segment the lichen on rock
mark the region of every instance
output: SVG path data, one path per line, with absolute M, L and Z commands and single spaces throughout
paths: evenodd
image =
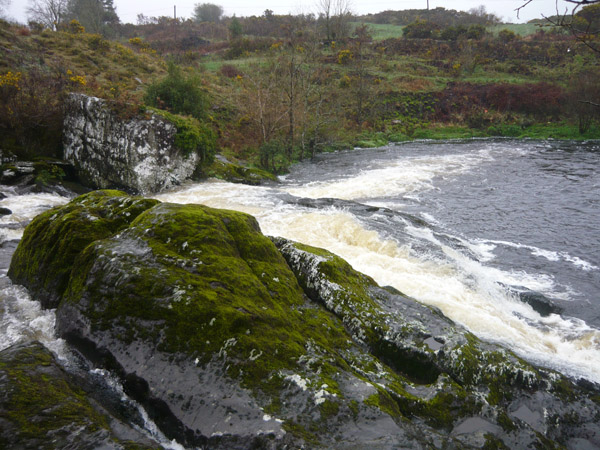
M 179 184 L 193 175 L 201 161 L 201 156 L 188 148 L 178 148 L 178 129 L 176 124 L 155 112 L 124 119 L 111 109 L 105 100 L 80 94 L 72 93 L 66 100 L 64 127 L 64 158 L 74 166 L 84 184 L 96 189 L 117 188 L 144 194 L 159 192 Z
M 346 261 L 326 251 L 282 239 L 265 237 L 252 215 L 195 205 L 181 205 L 123 197 L 122 193 L 100 192 L 77 198 L 67 205 L 43 215 L 31 224 L 10 273 L 26 273 L 23 283 L 36 286 L 35 274 L 56 263 L 66 282 L 41 284 L 60 302 L 57 311 L 57 331 L 95 364 L 110 369 L 122 379 L 126 391 L 140 402 L 167 436 L 185 445 L 215 448 L 290 447 L 331 448 L 481 448 L 486 445 L 543 446 L 551 442 L 571 448 L 578 444 L 599 445 L 597 386 L 581 386 L 549 370 L 533 367 L 501 347 L 484 343 L 433 309 L 390 289 L 381 288 L 372 279 L 354 270 Z M 67 258 L 43 258 L 54 251 L 56 241 Z M 79 221 L 86 239 L 73 237 Z M 40 263 L 28 270 L 27 255 Z M 123 218 L 135 206 L 136 213 Z M 102 219 L 111 223 L 99 228 Z M 73 225 L 56 227 L 64 221 Z

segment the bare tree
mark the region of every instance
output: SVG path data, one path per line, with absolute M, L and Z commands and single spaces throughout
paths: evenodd
M 600 3 L 600 0 L 562 0 L 566 3 L 572 6 L 571 14 L 574 14 L 579 7 Z M 529 5 L 534 0 L 526 0 L 521 6 L 515 9 L 517 12 L 517 18 L 521 10 Z M 558 0 L 556 0 L 556 7 L 558 12 L 559 6 Z M 568 13 L 568 7 L 564 14 Z
M 354 68 L 354 76 L 356 83 L 356 89 L 355 93 L 356 101 L 356 121 L 358 125 L 362 124 L 365 114 L 365 103 L 370 94 L 369 77 L 369 67 L 366 54 L 368 49 L 368 45 L 372 40 L 371 31 L 367 25 L 363 24 L 355 29 L 352 43 Z
M 0 0 L 0 17 L 3 17 L 6 10 L 10 4 L 10 0 Z
M 40 23 L 52 30 L 56 31 L 59 25 L 66 20 L 68 0 L 30 0 L 29 6 L 26 9 L 28 20 L 34 22 Z
M 320 18 L 325 22 L 326 41 L 329 41 L 342 38 L 348 36 L 348 23 L 352 13 L 351 11 L 350 0 L 318 0 L 317 7 Z

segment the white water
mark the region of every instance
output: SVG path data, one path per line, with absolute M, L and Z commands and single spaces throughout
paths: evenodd
M 13 285 L 6 277 L 8 267 L 1 267 L 0 272 L 0 350 L 22 341 L 35 339 L 41 342 L 64 360 L 65 354 L 64 341 L 54 338 L 54 328 L 55 316 L 53 310 L 43 310 L 38 302 L 31 299 L 26 289 L 21 286 Z M 37 215 L 53 206 L 65 204 L 69 199 L 56 195 L 48 194 L 39 194 L 17 195 L 9 189 L 5 192 L 7 198 L 0 200 L 0 206 L 10 209 L 13 213 L 0 218 L 0 244 L 13 240 L 21 238 L 25 224 Z
M 435 180 L 459 178 L 483 165 L 493 163 L 496 154 L 487 148 L 466 154 L 407 156 L 383 163 L 373 162 L 359 169 L 302 183 L 283 180 L 282 184 L 274 187 L 254 187 L 215 181 L 201 184 L 191 184 L 174 191 L 157 196 L 160 200 L 182 203 L 200 203 L 215 207 L 232 209 L 254 214 L 265 234 L 284 237 L 327 249 L 345 258 L 358 270 L 371 276 L 382 285 L 390 285 L 424 303 L 437 306 L 449 317 L 483 338 L 504 344 L 529 360 L 577 376 L 600 382 L 600 332 L 580 319 L 556 315 L 542 317 L 526 304 L 516 299 L 504 286 L 520 286 L 557 298 L 572 300 L 576 286 L 560 285 L 552 276 L 516 267 L 507 271 L 487 264 L 495 258 L 494 249 L 499 246 L 523 249 L 547 261 L 562 261 L 589 273 L 599 270 L 597 266 L 573 254 L 500 239 L 486 239 L 450 236 L 462 246 L 449 245 L 447 236 L 431 227 L 414 225 L 398 217 L 391 219 L 375 212 L 368 218 L 358 216 L 346 207 L 308 208 L 284 201 L 283 195 L 314 198 L 330 197 L 359 201 L 364 204 L 383 206 L 399 211 L 429 191 L 438 189 Z M 0 350 L 22 340 L 34 338 L 43 342 L 60 356 L 65 345 L 53 336 L 54 312 L 41 310 L 22 287 L 14 286 L 5 278 L 5 266 L 0 274 Z M 0 205 L 12 210 L 13 214 L 0 219 L 0 242 L 21 238 L 24 223 L 48 207 L 66 203 L 68 199 L 51 194 L 12 195 L 0 201 Z M 390 228 L 400 230 L 395 235 L 377 225 L 386 221 Z M 437 225 L 435 217 L 423 213 L 430 225 Z
M 401 159 L 385 167 L 370 167 L 353 174 L 340 176 L 336 179 L 312 182 L 304 185 L 286 183 L 274 188 L 237 185 L 217 181 L 189 186 L 157 196 L 159 200 L 181 203 L 199 203 L 215 207 L 232 209 L 253 214 L 258 220 L 265 234 L 283 237 L 330 250 L 346 259 L 354 268 L 371 276 L 381 285 L 390 285 L 424 303 L 438 307 L 451 319 L 463 325 L 480 337 L 504 345 L 530 361 L 573 375 L 600 382 L 600 331 L 587 325 L 583 320 L 555 315 L 543 317 L 508 291 L 504 285 L 519 286 L 557 297 L 568 297 L 570 288 L 557 285 L 552 277 L 538 273 L 528 273 L 517 268 L 509 271 L 487 266 L 485 262 L 495 258 L 492 252 L 497 242 L 456 238 L 471 252 L 456 249 L 439 239 L 440 235 L 429 228 L 402 224 L 406 239 L 399 240 L 380 230 L 369 221 L 378 219 L 375 214 L 365 221 L 344 208 L 308 208 L 284 202 L 279 194 L 286 193 L 299 197 L 358 200 L 362 203 L 402 210 L 402 202 L 381 200 L 392 193 L 417 198 L 421 192 L 435 188 L 434 177 L 456 177 L 494 159 L 488 150 L 468 155 L 432 156 Z M 529 247 L 545 258 L 558 258 L 580 265 L 583 270 L 599 270 L 593 265 L 568 255 Z

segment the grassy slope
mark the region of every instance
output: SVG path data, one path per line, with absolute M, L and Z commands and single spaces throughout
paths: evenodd
M 125 40 L 121 43 L 106 40 L 97 35 L 45 31 L 36 33 L 21 27 L 0 23 L 0 75 L 13 71 L 28 71 L 33 67 L 64 76 L 81 76 L 85 83 L 70 83 L 69 89 L 82 90 L 89 94 L 120 101 L 124 104 L 141 101 L 145 86 L 166 74 L 165 59 L 142 46 L 131 45 Z M 565 85 L 575 67 L 575 63 L 548 64 L 544 62 L 518 61 L 500 61 L 464 54 L 443 59 L 427 56 L 385 51 L 377 56 L 377 43 L 369 54 L 369 75 L 372 82 L 372 95 L 420 95 L 442 91 L 448 84 L 457 82 L 481 84 L 502 83 L 523 84 L 543 81 Z M 343 85 L 344 77 L 353 77 L 353 67 L 337 64 L 337 53 L 347 47 L 341 42 L 333 49 L 321 49 L 320 63 L 329 73 L 327 94 L 338 98 L 328 139 L 331 144 L 353 145 L 379 143 L 389 140 L 416 138 L 444 138 L 501 134 L 510 136 L 555 137 L 599 137 L 597 126 L 585 136 L 578 136 L 574 127 L 566 124 L 538 127 L 534 130 L 508 129 L 501 114 L 496 117 L 499 121 L 493 130 L 469 128 L 460 114 L 449 122 L 433 124 L 413 117 L 409 127 L 390 126 L 389 119 L 358 126 L 351 121 L 353 94 L 351 90 Z M 240 84 L 220 73 L 223 65 L 230 65 L 240 72 L 250 72 L 254 66 L 264 64 L 266 55 L 259 52 L 246 53 L 240 58 L 226 59 L 223 52 L 203 55 L 186 52 L 194 58 L 185 61 L 189 72 L 201 72 L 204 85 L 211 95 L 212 103 L 211 119 L 220 136 L 221 152 L 230 157 L 258 162 L 257 148 L 259 144 L 256 133 L 249 128 L 249 120 L 240 109 L 238 104 Z M 375 42 L 401 36 L 401 26 L 370 24 Z M 494 26 L 491 31 L 496 34 L 501 28 L 508 28 L 520 35 L 533 34 L 539 27 L 528 24 Z M 530 122 L 526 117 L 511 117 L 512 123 Z M 462 66 L 459 72 L 452 69 L 457 63 Z
M 61 71 L 64 75 L 70 70 L 72 74 L 85 77 L 85 88 L 93 93 L 110 95 L 111 88 L 118 89 L 134 94 L 141 92 L 143 86 L 165 73 L 165 63 L 161 58 L 149 53 L 139 52 L 125 45 L 105 39 L 98 35 L 84 33 L 76 34 L 45 30 L 39 33 L 32 32 L 23 27 L 13 26 L 0 22 L 0 73 L 29 70 L 33 67 L 44 67 L 48 70 Z

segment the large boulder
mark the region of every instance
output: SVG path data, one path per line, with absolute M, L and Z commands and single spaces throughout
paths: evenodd
M 158 448 L 158 443 L 150 440 L 139 432 L 109 414 L 99 403 L 88 397 L 73 375 L 69 374 L 59 365 L 51 352 L 38 342 L 32 342 L 12 346 L 0 352 L 0 448 L 39 449 L 75 448 L 80 449 L 143 449 Z
M 198 167 L 200 156 L 194 151 L 188 152 L 177 147 L 176 140 L 178 129 L 176 125 L 162 116 L 152 112 L 127 118 L 122 116 L 122 112 L 113 110 L 104 99 L 73 93 L 67 99 L 65 107 L 64 132 L 64 158 L 75 167 L 83 183 L 93 188 L 116 188 L 145 194 L 159 192 L 174 186 L 191 177 Z
M 245 214 L 194 205 L 158 203 L 141 211 L 133 221 L 84 245 L 80 242 L 70 250 L 71 269 L 65 286 L 46 285 L 57 290 L 57 331 L 96 365 L 111 369 L 123 380 L 125 391 L 140 402 L 167 436 L 191 447 L 220 448 L 474 448 L 549 448 L 562 445 L 568 448 L 600 447 L 599 388 L 588 383 L 576 383 L 552 371 L 535 368 L 501 347 L 483 343 L 431 307 L 426 307 L 396 291 L 379 287 L 372 279 L 353 270 L 344 260 L 326 251 L 262 235 L 255 219 Z M 33 235 L 43 235 L 63 213 L 83 202 L 81 198 L 31 224 Z M 123 203 L 99 202 L 108 194 L 96 193 L 97 216 L 112 217 Z M 31 246 L 41 245 L 40 253 L 54 251 L 48 240 L 23 239 L 18 252 L 31 253 Z M 68 229 L 55 235 L 54 242 L 64 239 L 63 250 L 69 249 Z M 15 259 L 10 273 L 22 272 L 27 260 Z M 37 265 L 36 272 L 43 273 L 53 262 L 49 258 Z
M 157 204 L 157 200 L 131 197 L 122 191 L 93 191 L 78 197 L 65 206 L 51 209 L 37 216 L 26 229 L 20 244 L 14 254 L 8 275 L 16 283 L 27 286 L 31 294 L 40 301 L 45 308 L 56 308 L 68 283 L 74 259 L 87 245 L 97 240 L 112 236 L 125 227 L 143 211 Z
M 600 387 L 585 380 L 575 382 L 553 371 L 533 366 L 500 346 L 483 342 L 447 318 L 435 308 L 421 304 L 390 287 L 382 288 L 368 277 L 354 270 L 346 261 L 327 251 L 279 238 L 273 238 L 307 294 L 341 319 L 356 341 L 362 342 L 386 367 L 387 374 L 373 403 L 387 409 L 391 398 L 397 415 L 423 420 L 439 429 L 446 430 L 464 445 L 494 448 L 598 448 L 600 444 Z M 403 383 L 393 383 L 398 375 L 404 377 Z

